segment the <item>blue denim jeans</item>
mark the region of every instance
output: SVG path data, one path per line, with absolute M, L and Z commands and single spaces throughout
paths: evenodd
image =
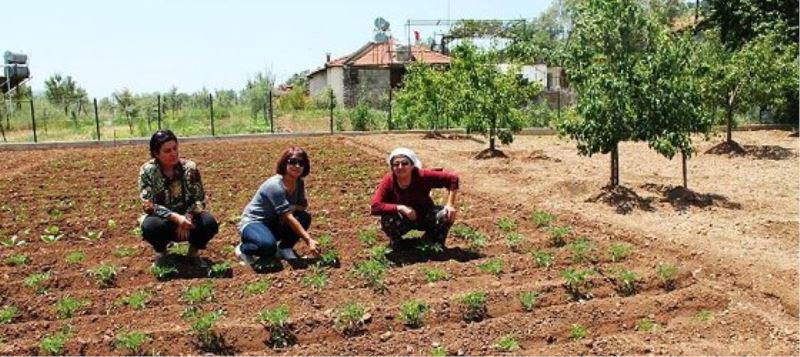
M 278 247 L 282 249 L 287 248 L 292 248 L 299 241 L 299 236 L 288 226 L 279 221 L 277 224 L 266 224 L 263 222 L 254 222 L 247 224 L 241 233 L 242 242 L 240 248 L 242 253 L 262 257 L 273 257 Z M 299 211 L 291 213 L 307 231 L 311 222 L 311 217 L 306 211 Z

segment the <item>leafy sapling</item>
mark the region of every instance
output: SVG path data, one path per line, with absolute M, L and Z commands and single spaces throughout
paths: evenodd
M 460 296 L 457 301 L 462 305 L 464 312 L 463 319 L 468 322 L 475 322 L 483 320 L 488 314 L 486 303 L 487 301 L 487 295 L 485 292 L 477 291 L 473 291 Z
M 428 305 L 423 301 L 413 300 L 408 300 L 402 303 L 399 318 L 405 325 L 411 328 L 418 328 L 422 326 L 424 322 L 424 316 L 428 313 L 429 309 Z
M 271 347 L 286 347 L 292 345 L 297 341 L 291 329 L 289 320 L 290 316 L 290 311 L 288 305 L 282 305 L 273 309 L 268 309 L 262 310 L 259 314 L 259 321 L 263 324 L 270 334 L 269 343 Z

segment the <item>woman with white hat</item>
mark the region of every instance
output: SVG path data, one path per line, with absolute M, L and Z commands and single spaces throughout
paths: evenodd
M 423 238 L 439 243 L 444 247 L 446 237 L 449 230 L 456 218 L 457 212 L 455 204 L 459 183 L 459 177 L 454 173 L 439 170 L 423 169 L 421 161 L 413 151 L 407 148 L 400 147 L 392 151 L 388 157 L 387 162 L 390 170 L 383 178 L 372 199 L 371 210 L 372 215 L 381 216 L 381 227 L 395 246 L 401 240 L 403 235 L 412 229 L 426 232 Z M 430 196 L 431 189 L 444 188 L 448 191 L 447 203 L 443 206 L 434 204 Z

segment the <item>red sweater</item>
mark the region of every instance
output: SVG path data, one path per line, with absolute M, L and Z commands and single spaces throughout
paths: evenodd
M 419 170 L 415 168 L 412 172 L 411 184 L 405 189 L 401 189 L 397 184 L 393 173 L 389 172 L 383 178 L 372 199 L 371 208 L 372 215 L 380 215 L 398 213 L 397 206 L 402 205 L 408 206 L 412 208 L 416 211 L 418 216 L 424 215 L 433 207 L 434 203 L 430 196 L 430 191 L 435 188 L 446 188 L 451 191 L 458 190 L 459 184 L 459 178 L 456 174 L 443 171 L 424 169 Z

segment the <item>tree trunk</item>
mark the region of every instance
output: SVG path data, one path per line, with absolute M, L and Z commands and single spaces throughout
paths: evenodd
M 127 116 L 129 127 L 130 134 L 133 135 L 132 122 L 132 120 L 130 114 L 127 114 Z
M 688 190 L 687 177 L 687 157 L 685 152 L 681 150 L 682 162 L 682 169 L 683 183 L 683 187 Z
M 729 144 L 732 143 L 732 127 L 733 107 L 729 105 L 726 108 L 726 113 L 727 137 L 727 141 Z
M 490 149 L 493 153 L 495 150 L 495 139 L 496 127 L 495 129 L 496 123 L 496 117 L 492 116 L 492 118 L 490 128 L 490 136 L 489 134 L 490 142 Z
M 619 166 L 618 147 L 616 143 L 610 154 L 611 177 L 610 178 L 610 186 L 615 187 L 619 186 Z
M 6 136 L 5 135 L 5 131 L 3 128 L 2 121 L 0 121 L 0 133 L 2 133 L 3 142 L 7 142 Z M 7 124 L 8 122 L 8 116 L 7 114 L 6 118 Z M 0 109 L 0 114 L 2 114 L 2 112 Z

